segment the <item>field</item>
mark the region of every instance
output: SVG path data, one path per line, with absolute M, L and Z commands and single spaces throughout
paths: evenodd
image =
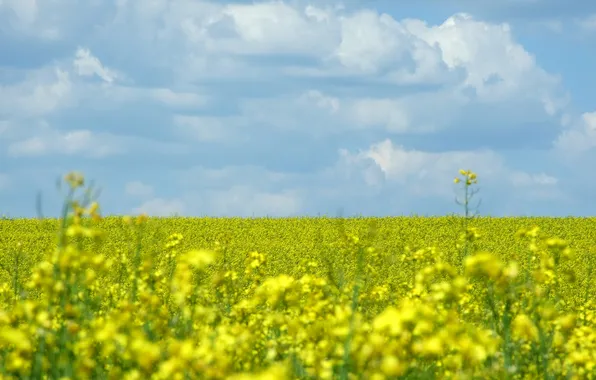
M 72 173 L 65 178 L 71 189 L 65 203 L 63 219 L 0 219 L 0 378 L 103 379 L 319 379 L 521 379 L 596 378 L 596 302 L 592 270 L 596 262 L 596 218 L 490 218 L 486 217 L 298 218 L 285 219 L 100 217 L 98 203 L 80 196 L 84 179 Z M 458 179 L 465 188 L 464 211 L 469 216 L 469 194 L 476 182 L 476 174 L 462 170 Z

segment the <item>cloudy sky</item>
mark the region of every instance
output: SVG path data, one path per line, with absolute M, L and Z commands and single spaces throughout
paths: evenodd
M 187 0 L 0 0 L 0 216 L 35 217 L 36 193 L 41 192 L 44 216 L 57 216 L 63 194 L 56 189 L 56 178 L 71 170 L 80 170 L 100 187 L 103 214 L 254 216 L 336 215 L 341 208 L 344 215 L 442 215 L 462 210 L 453 200 L 462 190 L 452 182 L 460 167 L 478 172 L 482 215 L 596 215 L 596 3 L 588 1 L 537 0 L 467 1 L 326 0 L 246 1 L 234 2 Z

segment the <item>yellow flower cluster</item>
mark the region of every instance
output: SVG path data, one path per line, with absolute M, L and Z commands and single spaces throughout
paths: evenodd
M 176 219 L 176 233 L 163 235 L 170 220 L 156 221 L 145 216 L 102 219 L 97 202 L 74 200 L 75 191 L 85 184 L 82 175 L 71 174 L 65 178 L 71 189 L 56 244 L 50 250 L 37 246 L 56 224 L 51 221 L 28 221 L 35 229 L 30 233 L 23 221 L 1 221 L 7 236 L 0 241 L 0 267 L 3 284 L 0 288 L 0 378 L 55 379 L 294 379 L 388 379 L 397 377 L 463 379 L 596 378 L 596 305 L 591 297 L 595 285 L 591 284 L 592 248 L 577 249 L 562 239 L 548 237 L 538 227 L 522 228 L 524 221 L 510 220 L 508 225 L 517 240 L 508 242 L 489 219 L 477 219 L 461 233 L 457 219 L 449 217 L 428 221 L 436 225 L 413 240 L 411 232 L 420 220 L 392 225 L 382 221 L 364 229 L 363 224 L 373 220 L 348 221 L 337 230 L 330 219 L 305 221 L 300 219 L 259 221 L 262 231 L 244 234 L 238 247 L 229 231 L 246 231 L 245 221 L 233 218 L 207 228 L 204 220 Z M 477 182 L 476 174 L 465 170 L 460 173 L 470 186 Z M 500 233 L 493 241 L 486 231 Z

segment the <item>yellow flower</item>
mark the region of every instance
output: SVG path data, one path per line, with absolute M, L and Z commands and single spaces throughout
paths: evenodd
M 396 308 L 392 307 L 388 307 L 379 315 L 375 319 L 373 323 L 373 328 L 377 331 L 382 331 L 387 330 L 391 336 L 395 336 L 399 335 L 402 331 L 402 326 L 400 322 L 401 317 L 399 312 Z
M 476 275 L 485 275 L 494 280 L 501 274 L 502 268 L 502 264 L 499 259 L 494 256 L 488 252 L 479 252 L 473 256 L 467 257 L 464 264 L 466 273 L 473 276 Z
M 84 185 L 84 177 L 81 173 L 77 172 L 69 172 L 64 178 L 64 179 L 69 185 L 73 190 Z
M 142 214 L 137 216 L 136 221 L 135 221 L 137 225 L 141 225 L 142 224 L 148 220 L 148 215 L 145 213 Z
M 398 358 L 393 355 L 388 355 L 383 358 L 381 364 L 381 370 L 385 375 L 390 376 L 399 376 L 403 374 L 406 370 L 406 366 L 398 360 Z
M 481 363 L 485 361 L 487 357 L 487 352 L 485 348 L 481 345 L 475 344 L 473 345 L 472 345 L 467 353 L 468 361 L 469 359 L 472 364 L 477 364 Z
M 0 332 L 0 343 L 7 345 L 14 345 L 17 350 L 28 352 L 30 351 L 32 347 L 28 337 L 24 332 L 18 329 L 8 327 L 4 327 Z
M 567 332 L 571 330 L 575 327 L 576 323 L 576 315 L 574 314 L 566 314 L 558 319 L 558 323 L 560 327 L 563 332 Z
M 210 250 L 200 249 L 196 249 L 188 252 L 181 257 L 181 260 L 187 263 L 196 269 L 202 269 L 207 266 L 211 264 L 215 261 L 216 256 L 216 252 Z
M 185 340 L 180 346 L 180 350 L 178 354 L 180 358 L 186 361 L 190 361 L 193 357 L 194 353 L 194 346 L 192 342 L 193 341 Z
M 511 280 L 515 279 L 518 276 L 519 272 L 519 266 L 517 262 L 514 261 L 509 263 L 505 269 L 504 268 L 503 274 L 506 279 Z
M 114 322 L 108 321 L 101 329 L 97 331 L 94 338 L 100 342 L 102 342 L 114 339 L 117 333 L 118 328 Z
M 88 213 L 91 215 L 93 215 L 97 213 L 99 209 L 99 205 L 98 202 L 95 201 L 90 205 L 88 209 Z
M 156 377 L 159 379 L 173 379 L 177 373 L 183 366 L 182 360 L 176 357 L 173 357 L 168 360 L 161 363 L 157 372 Z
M 266 370 L 259 373 L 251 374 L 239 374 L 226 377 L 229 380 L 282 380 L 289 379 L 290 377 L 287 370 L 285 366 L 281 364 L 277 364 L 270 367 Z
M 146 371 L 150 371 L 155 363 L 160 359 L 161 351 L 159 345 L 152 343 L 146 341 L 142 339 L 136 339 L 131 343 L 131 347 L 136 353 L 137 357 L 136 359 L 142 369 Z
M 434 356 L 438 357 L 442 355 L 444 351 L 443 347 L 443 343 L 441 342 L 440 338 L 435 336 L 428 338 L 423 341 L 421 347 L 421 352 L 423 355 Z
M 49 318 L 49 313 L 46 311 L 42 311 L 37 315 L 36 320 L 36 322 L 41 326 L 47 329 L 49 329 L 51 325 Z
M 519 339 L 530 341 L 536 341 L 538 338 L 538 330 L 533 321 L 525 314 L 518 314 L 515 318 L 512 323 L 512 328 L 513 336 Z

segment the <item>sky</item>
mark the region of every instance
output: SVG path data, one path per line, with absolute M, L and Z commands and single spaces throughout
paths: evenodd
M 596 2 L 552 0 L 403 0 L 302 0 L 238 2 L 187 0 L 0 0 L 0 216 L 35 217 L 38 193 L 43 216 L 58 216 L 65 191 L 56 188 L 56 180 L 71 170 L 81 171 L 100 191 L 99 200 L 103 215 L 147 213 L 152 216 L 335 216 L 445 215 L 464 211 L 454 201 L 463 191 L 453 180 L 459 169 L 470 169 L 478 174 L 478 214 L 489 216 L 596 216 Z

